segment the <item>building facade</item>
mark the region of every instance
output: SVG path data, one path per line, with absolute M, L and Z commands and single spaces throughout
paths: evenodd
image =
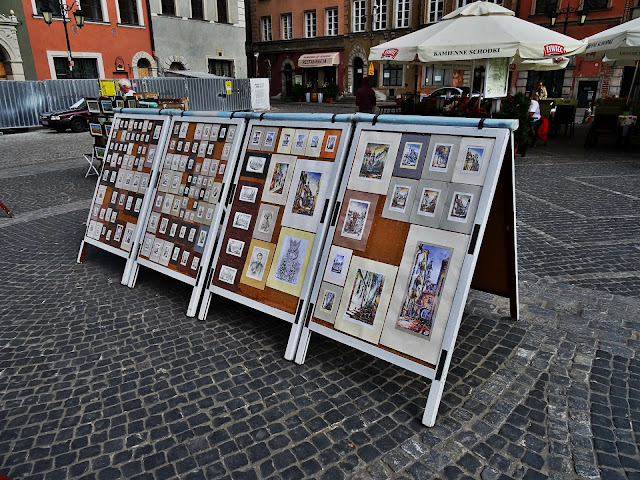
M 81 29 L 77 26 L 72 14 L 75 9 L 65 14 L 61 10 L 58 0 L 22 0 L 24 15 L 23 22 L 27 29 L 35 71 L 36 79 L 95 78 L 134 78 L 155 74 L 155 64 L 152 53 L 148 14 L 144 0 L 79 0 L 78 3 L 85 17 L 85 26 Z M 53 11 L 54 19 L 50 26 L 45 23 L 42 14 L 42 8 L 48 5 Z M 62 17 L 64 14 L 68 20 L 66 24 L 73 63 L 70 70 L 67 45 Z
M 245 7 L 244 0 L 150 0 L 151 19 L 155 51 L 159 67 L 163 73 L 169 70 L 189 70 L 239 78 L 247 78 Z
M 301 2 L 294 0 L 250 0 L 251 18 L 251 43 L 249 47 L 249 58 L 253 57 L 254 63 L 253 69 L 255 77 L 265 77 L 270 79 L 271 95 L 291 96 L 295 84 L 302 85 L 305 89 L 318 91 L 327 83 L 336 83 L 340 91 L 344 91 L 345 41 L 345 5 L 344 0 L 319 0 L 315 2 Z
M 6 16 L 0 13 L 0 81 L 5 80 L 24 80 L 25 78 L 22 58 L 18 40 L 17 27 L 19 23 L 16 16 L 12 13 Z
M 550 97 L 561 97 L 578 99 L 580 107 L 586 107 L 592 101 L 601 96 L 622 94 L 624 68 L 612 68 L 600 61 L 582 56 L 572 58 L 566 69 L 548 72 L 519 72 L 515 84 L 517 91 L 530 92 L 537 81 L 543 81 Z M 553 29 L 577 39 L 582 39 L 622 23 L 630 19 L 632 2 L 628 0 L 563 0 L 557 5 L 561 12 Z M 518 16 L 524 19 L 543 26 L 549 26 L 549 14 L 556 6 L 556 0 L 521 0 Z M 588 12 L 584 25 L 580 25 L 577 11 L 584 10 Z M 630 76 L 627 72 L 626 78 L 630 81 Z

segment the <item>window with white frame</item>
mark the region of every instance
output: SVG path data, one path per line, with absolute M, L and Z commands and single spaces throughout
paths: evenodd
M 62 15 L 59 2 L 51 2 L 48 0 L 35 0 L 35 4 L 36 8 L 35 14 L 41 15 L 43 6 L 50 7 L 53 12 L 53 17 L 61 17 Z
M 366 0 L 354 0 L 353 5 L 353 32 L 361 32 L 365 31 L 366 13 Z
M 410 0 L 396 0 L 395 6 L 396 14 L 395 28 L 404 28 L 409 27 L 410 4 Z
M 192 19 L 205 20 L 204 13 L 204 0 L 190 0 L 191 10 L 191 14 L 190 18 Z
M 424 86 L 442 86 L 451 84 L 452 76 L 452 69 L 446 69 L 440 68 L 433 66 L 425 66 L 423 69 Z
M 139 25 L 138 5 L 136 0 L 118 0 L 118 7 L 120 15 L 120 23 L 127 25 Z
M 338 7 L 333 7 L 326 10 L 326 36 L 338 36 Z
M 305 20 L 305 38 L 316 38 L 316 11 L 314 10 L 305 12 L 304 16 Z
M 477 0 L 457 0 L 457 8 L 467 5 L 471 3 L 473 3 Z M 502 6 L 503 4 L 503 0 L 485 0 L 491 3 L 493 3 Z
M 85 16 L 85 20 L 92 21 L 103 21 L 103 16 L 102 9 L 101 0 L 80 0 L 80 7 L 82 12 Z
M 271 41 L 272 39 L 272 27 L 271 18 L 272 17 L 268 16 L 266 17 L 262 17 L 261 21 L 262 27 L 262 41 Z
M 444 4 L 444 0 L 428 0 L 427 23 L 433 23 L 437 22 L 441 20 L 443 16 Z
M 288 40 L 292 39 L 292 15 L 293 14 L 290 13 L 281 15 L 282 37 L 283 40 Z
M 403 64 L 383 64 L 383 86 L 391 86 L 389 87 L 402 86 L 403 84 Z
M 374 0 L 373 19 L 373 30 L 382 30 L 386 29 L 387 25 L 388 5 L 386 0 Z
M 175 0 L 161 0 L 161 14 L 166 15 L 176 15 L 176 9 Z

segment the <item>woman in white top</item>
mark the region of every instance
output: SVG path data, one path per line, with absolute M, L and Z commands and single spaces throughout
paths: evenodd
M 531 126 L 533 137 L 531 144 L 531 147 L 535 147 L 537 140 L 537 132 L 542 122 L 540 110 L 539 102 L 532 97 L 530 101 L 530 104 L 528 112 L 529 116 L 529 122 Z

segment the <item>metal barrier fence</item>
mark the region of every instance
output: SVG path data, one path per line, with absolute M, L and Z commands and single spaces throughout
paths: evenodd
M 39 113 L 67 108 L 82 97 L 98 97 L 100 93 L 97 79 L 74 79 L 69 80 L 18 81 L 0 81 L 0 129 L 39 126 Z M 250 79 L 232 79 L 232 95 L 226 95 L 225 79 L 212 79 L 150 77 L 136 80 L 136 92 L 158 92 L 161 98 L 174 98 L 189 97 L 189 110 L 206 111 L 238 111 L 251 109 Z

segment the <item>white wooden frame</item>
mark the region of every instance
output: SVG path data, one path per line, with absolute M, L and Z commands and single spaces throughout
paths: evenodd
M 352 131 L 352 123 L 315 122 L 311 117 L 309 121 L 251 120 L 246 127 L 246 132 L 251 132 L 254 126 L 276 126 L 284 128 L 307 128 L 335 130 L 342 130 L 334 162 L 336 174 L 332 184 L 327 191 L 326 208 L 317 230 L 298 302 L 296 313 L 292 314 L 211 284 L 211 278 L 208 278 L 208 282 L 198 317 L 201 321 L 205 319 L 212 301 L 212 294 L 216 294 L 286 321 L 293 324 L 291 330 L 284 356 L 288 360 L 293 360 L 297 349 L 302 327 L 303 313 L 309 308 L 310 296 L 325 238 L 329 228 L 330 214 L 333 210 L 336 196 L 338 191 Z M 241 162 L 245 156 L 249 139 L 243 141 L 243 146 L 233 184 L 237 186 L 241 172 Z M 210 269 L 210 274 L 206 277 L 211 277 L 218 262 L 221 251 L 225 246 L 221 240 L 217 245 Z M 228 215 L 221 226 L 220 238 L 222 239 L 229 223 Z
M 86 231 L 80 246 L 77 258 L 77 263 L 82 263 L 87 243 L 89 244 L 126 259 L 127 260 L 121 281 L 123 285 L 127 285 L 131 266 L 132 258 L 137 251 L 141 235 L 141 223 L 146 222 L 152 197 L 152 185 L 156 184 L 159 168 L 160 155 L 156 155 L 152 164 L 149 181 L 149 185 L 145 194 L 136 225 L 132 247 L 129 252 L 116 248 L 86 236 Z M 164 147 L 168 136 L 171 117 L 166 115 L 121 114 L 116 112 L 112 122 L 127 120 L 163 120 L 163 124 L 159 139 L 156 145 L 156 152 L 161 151 Z M 106 162 L 103 160 L 91 203 L 91 207 L 93 206 L 101 183 L 102 175 Z M 113 136 L 116 130 L 112 128 L 105 149 L 105 154 L 108 152 L 112 142 Z M 92 209 L 90 207 L 87 219 L 87 227 L 91 219 L 91 215 Z M 149 135 L 153 135 L 152 131 Z
M 303 364 L 307 354 L 311 333 L 316 332 L 342 343 L 432 380 L 422 421 L 425 426 L 434 426 L 439 405 L 445 384 L 455 343 L 461 322 L 477 259 L 489 216 L 504 158 L 511 163 L 512 180 L 514 175 L 512 159 L 512 152 L 506 151 L 513 134 L 508 129 L 484 128 L 399 124 L 386 124 L 376 127 L 371 124 L 359 123 L 356 128 L 351 146 L 345 171 L 350 173 L 361 132 L 371 130 L 381 130 L 389 132 L 443 134 L 495 138 L 494 145 L 487 173 L 474 220 L 473 232 L 470 236 L 445 331 L 437 363 L 433 368 L 428 365 L 395 353 L 323 325 L 311 321 L 315 304 L 323 280 L 324 268 L 317 269 L 313 290 L 305 312 L 305 318 L 295 358 L 296 363 Z M 333 220 L 326 238 L 319 266 L 323 268 L 328 259 L 331 244 L 336 227 L 335 220 L 347 188 L 348 176 L 344 175 L 332 216 Z M 517 285 L 517 264 L 514 274 Z M 515 228 L 515 208 L 513 225 Z M 516 311 L 518 309 L 516 296 Z
M 158 172 L 155 181 L 152 185 L 151 201 L 152 202 L 158 190 L 158 184 L 160 180 L 160 174 L 167 152 L 168 141 L 176 121 L 194 123 L 220 123 L 236 125 L 236 129 L 222 182 L 223 187 L 210 225 L 209 234 L 205 244 L 197 274 L 195 279 L 191 277 L 144 258 L 140 257 L 141 242 L 138 243 L 138 247 L 132 261 L 131 270 L 127 284 L 131 288 L 135 287 L 140 266 L 146 267 L 194 287 L 193 288 L 187 311 L 187 316 L 192 317 L 196 315 L 202 292 L 205 287 L 206 276 L 212 255 L 221 218 L 225 209 L 225 203 L 236 168 L 239 149 L 244 137 L 244 130 L 247 122 L 243 119 L 237 118 L 233 119 L 221 117 L 201 116 L 174 116 L 170 118 L 167 137 L 159 156 Z M 143 228 L 139 238 L 143 239 L 150 217 L 149 210 L 143 221 Z

